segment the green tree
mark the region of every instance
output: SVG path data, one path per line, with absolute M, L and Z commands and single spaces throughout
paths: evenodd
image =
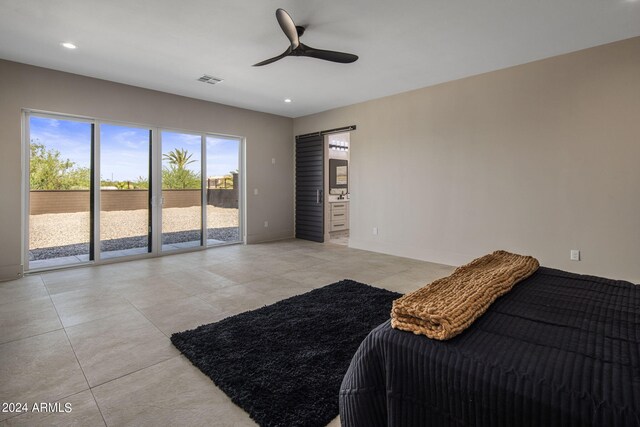
M 167 160 L 170 165 L 175 167 L 178 169 L 185 169 L 186 165 L 195 162 L 195 160 L 191 160 L 192 154 L 189 154 L 186 149 L 181 149 L 177 148 L 163 155 L 163 159 Z
M 45 145 L 36 141 L 32 140 L 30 146 L 30 188 L 33 190 L 62 190 L 85 189 L 90 188 L 91 174 L 89 168 L 83 167 L 75 167 L 75 163 L 68 159 L 63 159 L 59 151 L 52 149 L 47 149 Z
M 149 188 L 149 184 L 148 179 L 144 178 L 141 176 L 139 176 L 135 182 L 134 180 L 134 188 L 139 189 L 147 189 Z
M 74 190 L 83 190 L 90 189 L 91 183 L 91 172 L 90 168 L 86 167 L 77 167 L 72 169 L 64 174 L 64 183 L 65 189 Z
M 186 168 L 187 165 L 195 162 L 195 160 L 191 160 L 192 155 L 185 149 L 175 149 L 163 155 L 163 159 L 167 161 L 169 165 L 163 167 L 162 176 L 162 187 L 168 189 L 200 189 L 201 183 L 200 174 Z
M 187 169 L 179 169 L 173 166 L 169 167 L 165 167 L 162 172 L 162 184 L 164 189 L 199 189 L 201 185 L 200 174 Z

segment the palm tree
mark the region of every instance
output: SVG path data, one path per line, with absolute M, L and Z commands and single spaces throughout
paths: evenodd
M 191 160 L 192 155 L 185 149 L 177 148 L 163 155 L 163 159 L 167 161 L 169 165 L 163 167 L 162 176 L 162 187 L 168 189 L 179 189 L 200 188 L 201 184 L 200 179 L 200 174 L 186 168 L 186 165 L 196 162 L 196 160 Z
M 163 155 L 163 159 L 168 160 L 169 164 L 176 167 L 176 169 L 181 170 L 185 169 L 185 166 L 191 163 L 195 162 L 195 160 L 190 160 L 193 154 L 189 154 L 186 149 L 181 149 L 177 148 Z

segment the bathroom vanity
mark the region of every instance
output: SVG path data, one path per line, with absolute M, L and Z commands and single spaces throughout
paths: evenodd
M 330 200 L 329 204 L 330 206 L 330 216 L 329 231 L 332 232 L 348 230 L 349 228 L 349 200 Z
M 349 132 L 344 134 L 334 134 L 327 137 L 327 149 L 325 153 L 329 160 L 325 164 L 325 185 L 328 190 L 327 195 L 325 209 L 325 240 L 335 244 L 348 245 L 348 241 L 350 232 L 350 185 L 349 180 L 350 136 Z

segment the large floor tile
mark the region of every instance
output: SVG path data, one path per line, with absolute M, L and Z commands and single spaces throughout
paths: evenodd
M 60 330 L 0 345 L 0 402 L 26 402 L 29 406 L 39 402 L 52 402 L 88 389 L 88 385 L 64 331 Z M 11 414 L 0 412 L 0 419 L 8 418 Z
M 310 248 L 300 250 L 308 255 L 319 259 L 319 262 L 325 261 L 334 262 L 355 261 L 363 258 L 361 251 L 337 245 L 332 245 L 328 244 L 321 248 Z
M 429 266 L 423 266 L 413 267 L 397 274 L 387 276 L 383 278 L 372 280 L 369 284 L 398 292 L 407 293 L 418 289 L 440 278 L 450 275 L 455 268 L 438 264 L 432 264 Z
M 242 260 L 238 260 L 228 264 L 242 271 L 258 274 L 263 277 L 282 274 L 289 271 L 298 270 L 296 269 L 302 268 L 294 263 L 296 262 L 290 262 L 282 260 L 278 255 L 272 255 L 268 256 L 260 256 L 254 259 Z
M 58 270 L 40 274 L 46 286 L 64 283 L 83 281 L 88 281 L 101 278 L 112 278 L 113 276 L 109 270 L 109 266 L 96 266 L 92 267 L 86 267 L 63 270 Z
M 178 351 L 173 347 L 168 338 L 140 313 L 136 311 L 132 311 L 67 328 L 67 333 L 77 357 L 88 381 L 92 387 L 147 367 L 177 355 Z
M 414 291 L 427 284 L 423 279 L 418 279 L 410 277 L 397 275 L 387 277 L 377 280 L 371 281 L 369 284 L 373 286 L 390 290 L 404 294 Z
M 154 276 L 148 279 L 137 280 L 133 279 L 127 283 L 126 287 L 123 285 L 114 291 L 127 300 L 138 309 L 168 302 L 190 296 L 190 294 L 183 288 L 162 277 Z
M 0 305 L 19 302 L 33 299 L 48 296 L 47 290 L 41 277 L 39 275 L 35 276 L 30 276 L 7 282 L 0 282 Z
M 162 277 L 181 287 L 186 292 L 190 295 L 195 295 L 214 291 L 221 288 L 237 284 L 237 283 L 227 278 L 203 269 L 199 269 L 197 270 L 181 271 L 164 274 Z
M 227 312 L 219 308 L 214 308 L 212 305 L 197 297 L 187 297 L 170 302 L 156 305 L 141 309 L 141 312 L 158 328 L 165 334 L 169 336 L 174 333 L 196 328 L 201 325 L 215 322 L 228 316 Z
M 354 280 L 360 282 L 366 283 L 386 277 L 392 274 L 374 267 L 361 261 L 356 261 L 349 263 L 337 263 L 331 266 L 331 272 L 342 277 L 340 278 Z
M 60 410 L 50 412 L 31 412 L 18 416 L 10 418 L 0 423 L 0 427 L 66 427 L 70 426 L 87 427 L 104 427 L 105 423 L 95 402 L 93 395 L 90 390 L 87 390 L 52 403 L 58 403 Z
M 163 272 L 163 270 L 156 265 L 150 262 L 151 258 L 147 260 L 130 261 L 105 265 L 104 268 L 104 273 L 116 280 L 139 278 L 146 278 Z
M 244 284 L 219 289 L 211 293 L 201 294 L 197 296 L 214 307 L 214 308 L 229 314 L 237 314 L 244 311 L 253 310 L 276 302 L 282 298 L 274 295 L 270 295 L 255 290 L 255 288 L 248 287 Z
M 415 261 L 404 258 L 397 258 L 386 255 L 384 256 L 377 257 L 370 259 L 366 259 L 361 262 L 362 266 L 382 271 L 388 274 L 397 274 L 410 269 L 416 265 Z
M 268 277 L 270 273 L 251 266 L 244 260 L 231 262 L 223 265 L 218 265 L 211 267 L 206 267 L 207 271 L 224 277 L 236 283 L 240 284 L 259 279 L 264 277 Z
M 295 295 L 299 295 L 315 288 L 311 285 L 299 283 L 281 276 L 276 276 L 272 277 L 268 277 L 243 284 L 244 287 L 254 290 L 259 293 L 278 299 L 288 298 Z
M 176 255 L 176 264 L 162 272 L 163 274 L 181 271 L 186 271 L 201 270 L 204 268 L 213 267 L 219 265 L 224 265 L 238 256 L 238 253 L 232 254 L 228 253 L 224 254 L 220 253 L 222 248 L 214 248 L 214 251 L 208 251 Z
M 173 425 L 178 426 L 213 426 L 228 427 L 256 426 L 246 413 L 238 407 L 203 374 L 181 355 L 166 361 L 97 387 L 93 390 L 95 397 L 108 426 L 148 426 L 152 427 Z
M 57 294 L 51 296 L 52 300 L 56 307 L 57 311 L 64 326 L 67 327 L 99 319 L 120 313 L 125 313 L 136 309 L 125 298 L 112 292 L 101 290 L 103 289 L 83 289 Z
M 91 291 L 99 291 L 109 289 L 113 284 L 118 282 L 118 279 L 111 277 L 107 277 L 99 276 L 101 277 L 71 279 L 67 281 L 56 281 L 52 283 L 47 283 L 46 287 L 50 295 L 53 295 L 80 290 Z
M 7 342 L 56 330 L 62 328 L 58 315 L 52 302 L 49 296 L 44 296 L 31 299 L 22 299 L 9 303 L 0 305 L 0 343 Z
M 321 287 L 341 280 L 346 278 L 342 272 L 335 272 L 330 266 L 322 265 L 288 272 L 281 274 L 281 277 L 300 283 L 306 287 L 308 286 L 315 287 Z

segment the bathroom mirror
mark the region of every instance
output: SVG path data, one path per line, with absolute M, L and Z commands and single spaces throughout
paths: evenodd
M 329 182 L 330 194 L 348 194 L 348 160 L 338 159 L 329 159 Z

